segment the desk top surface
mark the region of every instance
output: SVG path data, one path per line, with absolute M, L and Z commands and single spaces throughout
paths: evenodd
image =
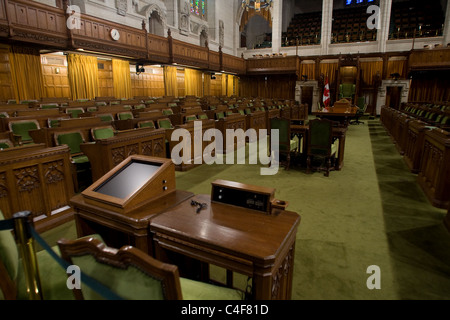
M 297 228 L 300 222 L 300 217 L 297 213 L 289 211 L 280 211 L 276 214 L 269 215 L 239 207 L 218 203 L 211 203 L 210 195 L 196 195 L 192 199 L 202 203 L 207 203 L 207 207 L 196 214 L 197 206 L 191 206 L 190 201 L 186 201 L 152 219 L 150 223 L 150 231 L 157 232 L 197 245 L 241 257 L 252 261 L 259 260 L 267 261 L 275 259 L 280 253 L 281 249 L 292 235 L 297 232 Z

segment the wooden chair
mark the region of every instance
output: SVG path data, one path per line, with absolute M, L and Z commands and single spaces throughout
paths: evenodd
M 131 300 L 180 300 L 184 298 L 190 300 L 241 300 L 241 294 L 236 290 L 212 285 L 187 279 L 180 278 L 177 266 L 159 261 L 150 256 L 146 253 L 132 246 L 124 246 L 119 249 L 108 247 L 101 241 L 92 237 L 86 237 L 71 241 L 62 239 L 57 242 L 64 260 L 71 264 L 80 267 L 81 272 L 101 283 L 109 290 L 124 299 Z M 75 298 L 79 300 L 96 300 L 102 298 L 99 294 L 86 285 L 82 284 L 81 289 L 73 289 Z
M 92 183 L 90 162 L 87 156 L 82 153 L 80 145 L 86 141 L 81 131 L 72 131 L 70 132 L 59 132 L 55 133 L 54 137 L 56 145 L 61 145 L 65 144 L 69 146 L 70 151 L 72 166 L 72 172 L 75 192 L 80 192 L 80 182 L 82 182 L 82 187 L 86 187 Z
M 70 114 L 71 118 L 79 118 L 80 114 L 84 113 L 86 111 L 81 107 L 72 107 L 70 108 L 66 108 L 65 111 L 68 114 Z
M 95 116 L 101 118 L 101 121 L 104 122 L 110 122 L 114 121 L 114 118 L 112 114 L 108 113 L 109 114 L 98 114 Z
M 24 144 L 33 143 L 33 140 L 29 133 L 30 130 L 35 130 L 40 129 L 39 121 L 32 119 L 29 120 L 19 120 L 9 121 L 8 123 L 9 131 L 13 133 L 15 139 L 19 141 L 19 144 Z
M 160 118 L 162 119 L 158 119 L 157 122 L 158 128 L 168 129 L 172 129 L 174 128 L 169 118 Z
M 291 155 L 293 153 L 295 154 L 298 150 L 299 145 L 297 140 L 291 139 L 290 120 L 285 118 L 276 117 L 271 119 L 270 120 L 271 130 L 278 130 L 279 135 L 278 148 L 278 152 L 280 157 L 282 156 L 284 161 L 280 160 L 280 164 L 284 165 L 286 170 L 289 170 L 290 165 Z M 271 146 L 271 150 L 272 150 L 274 146 Z
M 144 121 L 139 121 L 137 124 L 138 128 L 151 128 L 155 129 L 156 128 L 155 124 L 153 120 L 146 120 Z
M 96 141 L 96 140 L 107 139 L 115 136 L 115 132 L 114 128 L 110 125 L 108 126 L 104 126 L 91 128 L 91 135 L 92 139 Z
M 309 121 L 308 141 L 307 150 L 307 173 L 310 173 L 313 167 L 312 162 L 314 157 L 323 158 L 325 162 L 325 167 L 321 164 L 314 167 L 318 171 L 325 171 L 325 176 L 329 177 L 329 172 L 335 160 L 338 148 L 338 140 L 333 143 L 333 133 L 332 131 L 333 121 L 328 119 L 314 119 Z
M 7 149 L 15 147 L 14 146 L 11 140 L 7 139 L 0 139 L 0 150 Z
M 134 118 L 133 113 L 129 111 L 124 111 L 126 112 L 118 112 L 117 115 L 118 120 L 125 120 L 132 119 Z

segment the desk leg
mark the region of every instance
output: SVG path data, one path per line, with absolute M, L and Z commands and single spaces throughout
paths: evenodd
M 335 170 L 340 170 L 343 168 L 344 164 L 344 160 L 345 142 L 345 137 L 346 139 L 345 133 L 343 133 L 338 136 L 339 141 L 338 156 L 338 160 L 336 164 L 335 165 Z
M 253 300 L 291 300 L 292 284 L 294 265 L 295 242 L 286 254 L 283 259 L 279 260 L 279 263 L 271 269 L 255 267 L 253 278 Z

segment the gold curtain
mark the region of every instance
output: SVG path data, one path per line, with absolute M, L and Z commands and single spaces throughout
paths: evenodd
M 406 78 L 406 69 L 407 61 L 405 60 L 391 60 L 393 61 L 388 61 L 387 73 L 387 77 L 390 77 L 391 74 L 396 73 L 400 74 L 400 78 Z
M 168 96 L 172 96 L 177 97 L 178 95 L 177 73 L 177 71 L 176 67 L 170 66 L 164 66 L 164 77 L 165 95 Z
M 374 76 L 379 72 L 381 77 L 383 70 L 383 61 L 371 61 L 369 62 L 362 62 L 360 63 L 360 67 L 362 71 L 362 78 L 363 82 L 367 85 L 373 85 L 374 83 Z
M 226 74 L 222 74 L 222 95 L 225 96 L 227 95 L 227 80 L 228 78 Z
M 338 64 L 337 62 L 335 63 L 321 63 L 320 66 L 320 74 L 322 74 L 326 77 L 324 78 L 328 78 L 329 84 L 331 84 L 335 82 L 336 76 L 336 71 L 338 68 Z
M 203 95 L 203 85 L 202 72 L 198 70 L 187 68 L 185 68 L 185 94 L 188 95 L 193 95 L 198 97 L 202 97 Z
M 15 47 L 10 48 L 9 55 L 12 81 L 15 98 L 18 103 L 21 100 L 40 100 L 45 94 L 42 68 L 41 66 L 40 55 L 38 51 L 32 48 Z
M 112 59 L 113 82 L 114 90 L 115 97 L 119 99 L 124 98 L 128 99 L 132 98 L 132 96 L 130 66 L 128 61 L 116 59 Z
M 98 61 L 96 57 L 76 54 L 68 54 L 67 58 L 68 64 L 68 72 L 69 82 L 71 87 L 72 97 L 73 100 L 80 99 L 95 99 L 99 94 L 98 65 Z
M 235 95 L 234 88 L 234 80 L 236 78 L 232 75 L 228 75 L 228 79 L 227 92 L 227 96 L 230 96 Z
M 205 73 L 203 74 L 204 82 L 204 91 L 203 95 L 205 96 L 209 96 L 212 95 L 211 92 L 211 73 Z
M 310 80 L 314 80 L 316 79 L 315 74 L 315 63 L 304 63 L 306 64 L 301 64 L 301 75 L 307 75 L 307 79 Z

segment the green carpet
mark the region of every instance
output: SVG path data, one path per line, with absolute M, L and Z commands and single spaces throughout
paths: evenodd
M 441 223 L 447 211 L 432 207 L 415 181 L 416 175 L 410 173 L 379 120 L 364 120 L 365 124 L 348 126 L 343 170 L 330 172 L 330 176 L 326 177 L 321 173 L 306 174 L 304 168 L 293 165 L 289 171 L 282 169 L 274 176 L 260 176 L 260 165 L 203 165 L 186 172 L 176 172 L 177 189 L 210 195 L 212 180 L 223 179 L 276 188 L 276 198 L 289 201 L 289 210 L 299 213 L 302 219 L 297 233 L 292 298 L 296 300 L 323 300 L 336 299 L 341 300 L 410 299 L 450 299 L 450 235 Z M 54 243 L 59 237 L 76 238 L 74 223 L 70 222 L 43 234 L 50 243 Z M 372 265 L 380 266 L 381 276 L 381 289 L 369 290 L 366 283 L 369 276 L 366 269 Z

